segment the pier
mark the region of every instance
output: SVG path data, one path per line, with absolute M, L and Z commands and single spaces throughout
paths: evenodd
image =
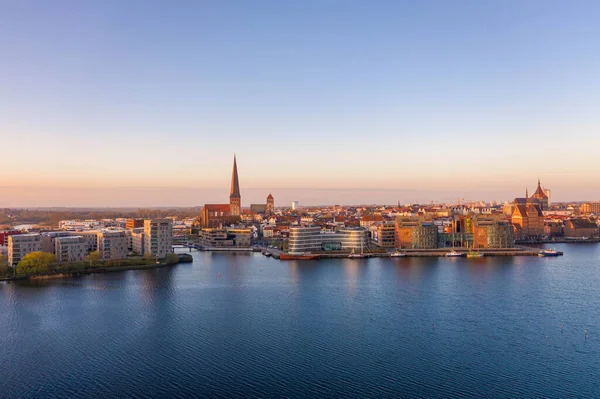
M 407 257 L 444 257 L 453 250 L 458 253 L 466 255 L 473 252 L 482 254 L 486 257 L 517 256 L 538 256 L 540 249 L 523 246 L 518 246 L 513 248 L 482 249 L 476 250 L 463 248 L 415 249 L 404 249 L 398 250 Z M 264 252 L 263 253 L 269 252 L 273 258 L 279 259 L 283 251 L 277 248 L 259 247 L 206 247 L 196 243 L 182 243 L 173 247 L 186 248 L 192 250 L 218 252 Z M 333 251 L 331 252 L 314 252 L 324 259 L 347 258 L 351 251 Z M 365 252 L 366 257 L 371 258 L 390 258 L 392 253 L 380 251 L 374 251 L 372 252 Z
M 473 252 L 480 253 L 487 257 L 518 256 L 538 256 L 540 249 L 520 246 L 512 248 L 484 249 L 474 251 L 471 249 L 454 249 L 455 252 L 466 255 Z M 398 251 L 406 255 L 401 258 L 415 257 L 444 257 L 453 250 L 447 248 L 439 249 L 405 249 Z M 334 252 L 314 252 L 322 259 L 348 258 L 350 251 L 336 251 Z M 378 252 L 365 253 L 367 258 L 391 258 L 391 253 L 378 251 Z M 264 248 L 262 252 L 268 251 L 274 259 L 279 259 L 282 251 L 274 248 Z

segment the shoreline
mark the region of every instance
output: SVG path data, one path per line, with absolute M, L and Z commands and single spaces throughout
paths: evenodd
M 577 244 L 596 243 L 600 243 L 600 238 L 595 237 L 586 239 L 580 238 L 556 238 L 553 240 L 544 239 L 536 240 L 515 240 L 515 245 L 538 244 Z
M 472 252 L 483 254 L 484 257 L 497 257 L 520 256 L 538 256 L 540 249 L 521 245 L 511 248 L 483 249 L 477 249 L 455 248 L 454 251 L 461 254 L 465 257 Z M 402 249 L 398 250 L 403 254 L 400 258 L 437 257 L 445 257 L 453 248 L 439 248 L 437 249 Z M 349 257 L 350 252 L 338 252 L 334 253 L 313 253 L 320 257 L 310 260 L 331 259 L 341 259 Z M 381 258 L 398 259 L 390 253 L 378 252 L 370 253 L 366 251 L 364 259 L 369 258 Z M 274 259 L 279 259 L 283 252 L 276 249 L 268 249 Z M 283 259 L 286 260 L 293 260 L 291 259 Z
M 160 268 L 167 266 L 174 266 L 183 263 L 191 263 L 181 261 L 176 263 L 170 264 L 165 262 L 161 262 L 157 264 L 145 264 L 108 267 L 99 267 L 75 271 L 60 271 L 55 273 L 28 275 L 22 275 L 7 277 L 0 277 L 0 282 L 16 281 L 23 280 L 45 280 L 67 278 L 77 277 L 79 276 L 91 274 L 104 273 L 121 272 L 135 270 L 142 270 Z

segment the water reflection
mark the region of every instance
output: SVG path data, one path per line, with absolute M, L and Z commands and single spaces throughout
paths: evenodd
M 168 267 L 144 270 L 143 270 L 138 273 L 130 273 L 136 278 L 138 278 L 141 283 L 141 288 L 139 291 L 140 297 L 145 304 L 149 307 L 153 306 L 156 301 L 158 296 L 162 293 L 165 298 L 169 299 L 174 288 L 173 285 L 173 278 L 174 268 L 179 266 L 166 266 Z
M 395 258 L 390 260 L 395 266 L 396 275 L 401 282 L 418 282 L 429 273 L 429 269 L 437 264 L 438 258 L 412 257 L 407 258 Z
M 364 269 L 366 262 L 362 259 L 344 259 L 343 262 L 343 267 L 346 279 L 345 280 L 347 291 L 347 296 L 355 296 L 357 287 L 359 275 L 359 269 Z
M 598 250 L 593 247 L 569 247 L 561 259 L 495 257 L 451 260 L 443 258 L 341 259 L 314 261 L 280 261 L 258 255 L 191 252 L 195 263 L 149 270 L 93 275 L 74 279 L 12 283 L 0 285 L 0 332 L 1 364 L 9 364 L 0 380 L 1 397 L 27 397 L 34 385 L 42 397 L 66 395 L 96 397 L 295 397 L 586 397 L 596 397 L 600 371 L 600 323 Z
M 296 287 L 298 286 L 299 278 L 299 266 L 300 268 L 299 262 L 295 260 L 290 260 L 292 261 L 287 261 L 288 271 L 289 269 L 289 276 L 288 274 L 291 283 Z

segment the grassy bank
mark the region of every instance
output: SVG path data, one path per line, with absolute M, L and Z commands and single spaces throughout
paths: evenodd
M 82 262 L 50 265 L 47 272 L 40 273 L 20 274 L 13 274 L 12 270 L 7 273 L 0 275 L 0 281 L 5 281 L 29 279 L 33 280 L 59 278 L 71 277 L 86 274 L 116 272 L 156 268 L 177 264 L 181 262 L 191 262 L 187 259 L 186 254 L 179 255 L 177 262 L 173 259 L 163 259 L 157 262 L 154 258 L 132 258 L 120 260 L 111 260 L 96 262 Z

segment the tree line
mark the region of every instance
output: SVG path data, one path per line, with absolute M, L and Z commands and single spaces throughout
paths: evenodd
M 0 225 L 13 225 L 22 222 L 55 226 L 62 220 L 81 219 L 79 220 L 92 219 L 98 220 L 103 219 L 128 218 L 163 218 L 169 216 L 174 216 L 180 219 L 198 217 L 201 211 L 197 206 L 192 208 L 152 209 L 120 210 L 116 209 L 98 210 L 47 210 L 15 209 L 5 208 L 0 210 Z
M 69 272 L 74 272 L 97 268 L 123 267 L 132 266 L 150 265 L 156 263 L 156 258 L 151 256 L 112 260 L 103 260 L 98 250 L 90 253 L 83 262 L 58 263 L 55 255 L 50 253 L 38 251 L 29 253 L 19 262 L 14 270 L 8 265 L 8 261 L 6 256 L 0 256 L 0 276 L 10 276 L 13 272 L 17 275 L 32 275 L 47 274 Z M 164 260 L 165 263 L 170 265 L 178 263 L 179 259 L 178 254 L 170 253 Z

